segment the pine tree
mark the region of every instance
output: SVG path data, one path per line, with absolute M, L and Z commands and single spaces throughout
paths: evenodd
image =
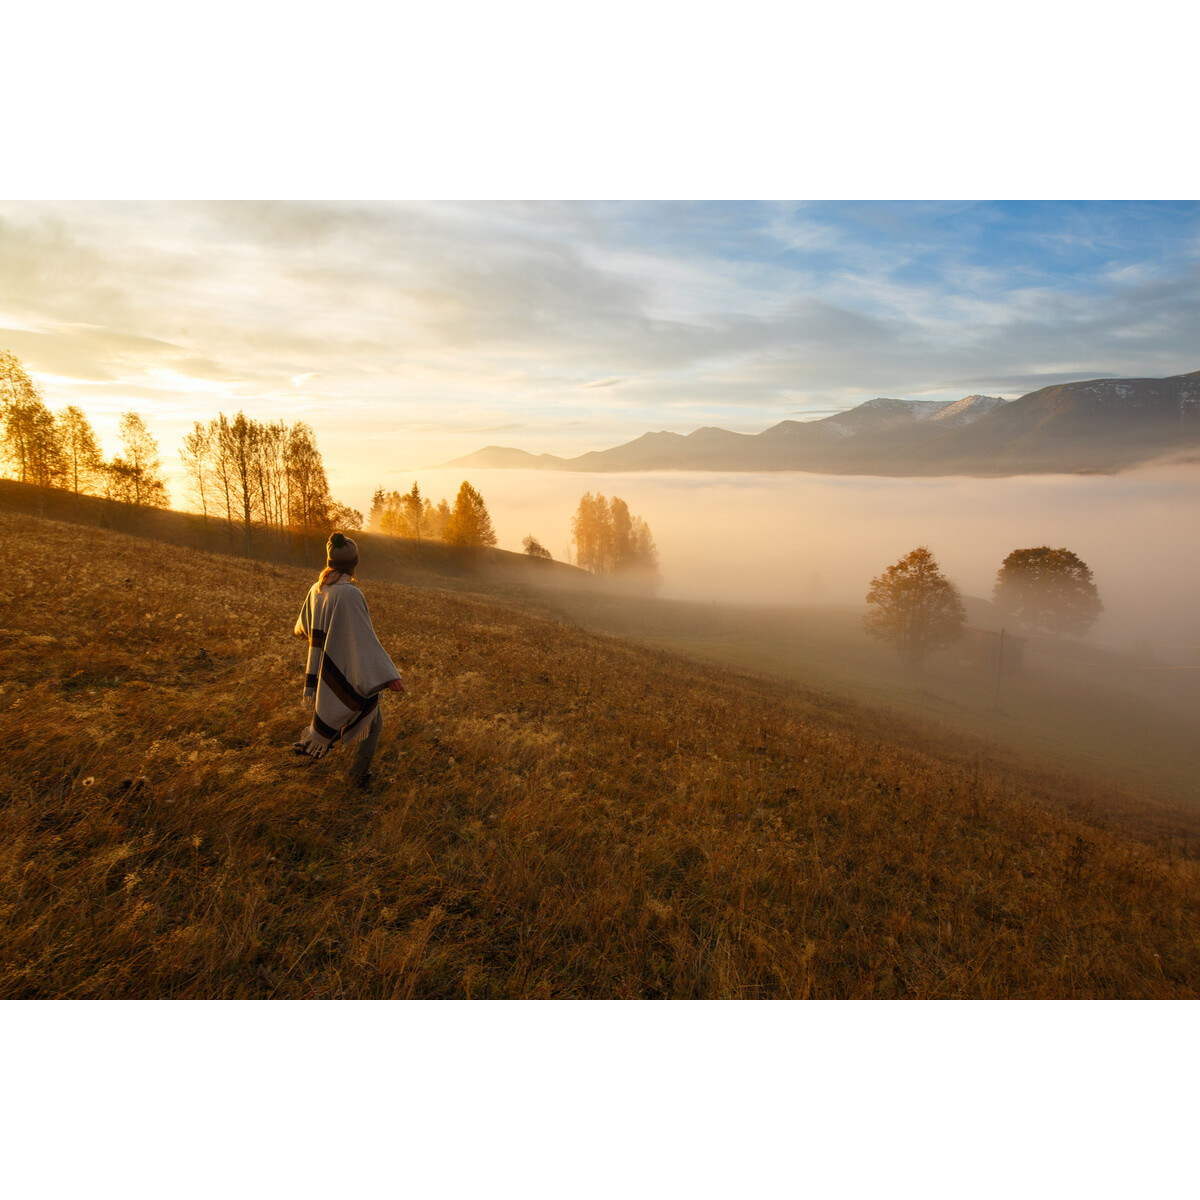
M 466 547 L 494 546 L 497 541 L 486 506 L 481 495 L 465 480 L 459 490 L 454 508 L 443 534 L 443 540 L 452 545 Z
M 374 491 L 367 521 L 367 528 L 373 531 L 382 532 L 381 522 L 386 508 L 386 494 L 381 485 Z
M 420 542 L 425 512 L 425 505 L 420 491 L 418 482 L 414 481 L 411 491 L 402 497 L 403 509 L 407 535 Z

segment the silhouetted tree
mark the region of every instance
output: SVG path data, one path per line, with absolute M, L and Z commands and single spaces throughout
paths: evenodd
M 1041 547 L 1014 550 L 1006 557 L 997 575 L 994 591 L 995 604 L 1013 615 L 1023 626 L 1059 636 L 1072 633 L 1082 635 L 1087 633 L 1103 610 L 1090 568 L 1074 553 L 1064 548 Z
M 442 535 L 444 541 L 454 546 L 467 547 L 495 546 L 497 540 L 486 506 L 480 493 L 465 480 L 459 490 L 454 507 Z
M 552 554 L 532 535 L 527 535 L 523 540 L 523 548 L 526 555 L 536 558 L 551 560 Z
M 918 547 L 871 581 L 866 600 L 870 607 L 864 617 L 864 624 L 868 632 L 894 646 L 906 664 L 917 665 L 930 654 L 951 644 L 960 637 L 965 623 L 965 612 L 958 589 L 943 576 L 934 557 L 927 547 Z

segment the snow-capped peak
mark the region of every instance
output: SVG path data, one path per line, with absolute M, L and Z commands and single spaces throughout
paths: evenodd
M 1008 403 L 1004 398 L 979 394 L 973 394 L 945 406 L 933 417 L 937 421 L 956 425 L 970 423 Z

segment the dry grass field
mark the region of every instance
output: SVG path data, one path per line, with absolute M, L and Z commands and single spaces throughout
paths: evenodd
M 1200 865 L 1180 847 L 1190 825 L 1136 796 L 1049 772 L 905 718 L 794 684 L 700 663 L 578 628 L 492 595 L 374 581 L 365 554 L 361 580 L 379 636 L 405 675 L 407 694 L 387 697 L 373 793 L 344 786 L 345 754 L 312 763 L 289 752 L 306 716 L 300 705 L 304 647 L 290 629 L 316 568 L 261 563 L 3 511 L 0 531 L 9 547 L 31 538 L 39 549 L 32 569 L 10 567 L 0 603 L 0 997 L 366 998 L 1181 997 L 1200 996 Z M 1100 814 L 1149 814 L 1140 830 Z

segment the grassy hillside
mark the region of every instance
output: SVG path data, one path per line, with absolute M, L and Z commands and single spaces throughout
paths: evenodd
M 1196 863 L 1171 848 L 1080 816 L 1099 795 L 1071 779 L 995 770 L 967 744 L 936 742 L 898 719 L 796 687 L 695 663 L 566 625 L 491 599 L 361 579 L 378 632 L 406 676 L 408 694 L 387 697 L 374 793 L 347 790 L 342 755 L 311 764 L 288 750 L 306 717 L 299 703 L 304 648 L 290 630 L 314 570 L 247 561 L 54 522 L 0 514 L 5 545 L 37 544 L 35 569 L 11 570 L 0 613 L 0 732 L 6 752 L 0 806 L 0 997 L 1194 997 L 1200 993 L 1200 880 Z

